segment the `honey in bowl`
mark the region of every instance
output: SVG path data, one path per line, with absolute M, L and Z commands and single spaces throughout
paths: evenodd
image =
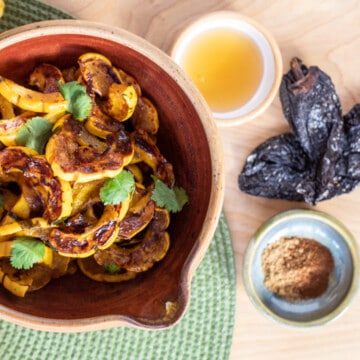
M 196 86 L 211 109 L 214 118 L 219 126 L 227 126 L 236 125 L 252 119 L 266 109 L 276 95 L 280 83 L 282 72 L 282 61 L 280 52 L 276 43 L 267 31 L 251 19 L 242 16 L 236 12 L 220 11 L 205 16 L 194 22 L 182 32 L 175 43 L 171 53 L 172 58 L 181 67 Z
M 260 84 L 263 73 L 263 65 L 261 53 L 254 41 L 245 34 L 230 28 L 220 28 L 206 31 L 195 38 L 189 45 L 181 60 L 181 65 L 186 72 L 201 92 L 213 112 L 218 113 L 224 113 L 234 111 L 248 102 L 254 95 Z

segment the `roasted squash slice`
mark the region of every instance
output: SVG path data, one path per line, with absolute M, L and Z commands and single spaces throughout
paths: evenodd
M 151 199 L 152 189 L 151 187 L 147 189 L 138 184 L 137 184 L 133 195 L 130 204 L 128 212 L 124 218 L 119 224 L 118 239 L 119 241 L 132 238 L 144 229 L 149 224 L 153 217 L 155 209 L 155 202 Z
M 66 100 L 62 96 L 59 92 L 50 93 L 46 94 L 26 88 L 16 83 L 9 79 L 7 79 L 0 75 L 0 94 L 11 103 L 15 105 L 24 110 L 26 110 L 40 113 L 44 113 L 66 111 L 68 105 Z
M 134 77 L 133 77 L 120 68 L 115 68 L 117 69 L 117 73 L 119 77 L 122 84 L 132 85 L 134 88 L 139 98 L 142 94 L 142 90 L 139 84 Z
M 71 258 L 62 256 L 55 251 L 53 251 L 53 256 L 51 266 L 52 274 L 52 278 L 58 278 L 62 276 L 71 272 L 70 267 L 71 269 L 70 263 L 71 265 Z
M 42 214 L 37 214 L 38 211 L 43 209 L 43 205 L 41 196 L 39 195 L 33 187 L 30 181 L 25 178 L 20 178 L 18 182 L 21 189 L 21 193 L 18 198 L 16 202 L 10 210 L 11 215 L 19 219 L 27 219 Z
M 106 113 L 115 119 L 119 121 L 124 121 L 130 118 L 133 114 L 137 104 L 138 98 L 135 88 L 131 85 L 113 83 L 109 88 L 107 100 L 102 104 L 102 107 Z
M 16 281 L 12 280 L 0 267 L 0 277 L 2 285 L 10 292 L 15 295 L 19 297 L 24 297 L 28 291 L 29 289 L 30 284 L 23 285 L 18 282 L 20 281 Z
M 11 256 L 11 249 L 12 241 L 6 241 L 4 242 L 0 242 L 0 281 L 4 287 L 17 296 L 22 297 L 29 291 L 35 291 L 45 286 L 53 278 L 57 278 L 64 275 L 68 272 L 70 262 L 70 258 L 61 256 L 45 245 L 45 250 L 43 258 L 39 262 L 34 264 L 32 268 L 28 270 L 20 270 L 13 268 L 8 258 Z
M 53 250 L 47 246 L 45 246 L 45 250 L 43 258 L 38 262 L 50 267 L 51 267 L 53 262 Z M 10 257 L 11 253 L 11 249 L 13 241 L 2 241 L 4 242 L 0 242 L 0 258 L 5 257 Z
M 135 149 L 134 155 L 131 161 L 131 164 L 135 164 L 143 162 L 149 166 L 153 171 L 154 175 L 164 182 L 169 186 L 171 186 L 174 184 L 175 178 L 172 165 L 161 153 L 159 149 L 151 138 L 149 134 L 144 131 L 145 130 L 138 130 L 133 132 L 132 135 L 134 141 Z
M 18 195 L 8 189 L 4 187 L 0 187 L 0 196 L 2 204 L 2 206 L 0 206 L 0 224 L 2 224 L 4 220 L 7 216 L 8 212 L 16 203 L 18 199 Z
M 142 184 L 144 180 L 144 176 L 140 168 L 137 164 L 130 164 L 126 166 L 126 169 L 131 172 L 134 178 L 137 185 Z
M 102 266 L 97 263 L 92 256 L 82 259 L 77 259 L 77 263 L 82 273 L 93 280 L 101 282 L 118 282 L 127 281 L 132 279 L 136 277 L 137 273 L 135 272 L 127 271 L 122 269 L 117 272 L 110 273 L 106 270 L 106 266 Z
M 108 97 L 109 90 L 110 86 L 114 83 L 120 84 L 120 77 L 118 73 L 116 68 L 113 67 L 109 59 L 102 55 L 98 53 L 85 53 L 78 58 L 78 62 L 81 73 L 84 80 L 92 92 L 94 92 L 102 98 Z
M 138 94 L 135 87 L 132 84 L 122 82 L 120 73 L 105 56 L 97 53 L 85 53 L 79 57 L 78 62 L 82 76 L 90 91 L 98 95 L 103 101 L 101 108 L 109 115 L 113 118 L 119 121 L 124 121 L 131 117 L 135 109 L 137 102 Z M 123 72 L 122 77 L 125 77 Z
M 35 86 L 43 93 L 50 93 L 59 92 L 58 85 L 59 80 L 62 84 L 64 81 L 62 73 L 56 66 L 46 63 L 42 63 L 36 67 L 30 75 L 29 81 L 29 85 Z
M 73 200 L 71 216 L 73 216 L 79 213 L 84 209 L 86 209 L 89 205 L 89 203 L 93 203 L 99 201 L 99 193 L 100 189 L 104 183 L 103 179 L 97 180 L 84 183 L 74 183 L 72 190 L 72 194 Z
M 27 188 L 32 187 L 32 191 L 26 193 L 36 193 L 42 200 L 34 199 L 43 209 L 42 217 L 49 222 L 54 222 L 60 218 L 68 216 L 71 211 L 72 194 L 70 184 L 60 179 L 56 178 L 50 166 L 44 157 L 37 154 L 34 150 L 24 147 L 11 147 L 3 149 L 0 153 L 0 181 L 5 182 L 15 181 L 19 184 L 26 184 Z M 31 198 L 26 200 L 31 202 Z
M 7 221 L 2 221 L 2 225 L 0 225 L 0 241 L 8 240 L 15 236 L 25 236 L 38 237 L 46 240 L 49 233 L 52 227 L 47 221 L 40 217 L 31 219 L 23 220 L 16 220 L 8 216 Z
M 9 259 L 11 252 L 12 241 L 6 241 L 4 242 L 0 242 L 0 274 L 2 277 L 1 281 L 4 287 L 17 296 L 22 297 L 29 291 L 37 290 L 47 284 L 51 279 L 51 270 L 53 262 L 53 250 L 46 246 L 43 258 L 38 263 L 34 264 L 32 268 L 28 270 L 17 270 L 11 266 Z
M 15 117 L 15 114 L 13 104 L 12 104 L 6 99 L 1 95 L 0 96 L 0 108 L 1 118 L 4 119 L 10 119 Z
M 169 225 L 170 219 L 169 214 L 165 209 L 156 208 L 154 216 L 147 229 L 143 239 L 135 246 L 127 248 L 116 243 L 104 250 L 99 250 L 94 254 L 94 258 L 99 265 L 105 265 L 110 263 L 114 264 L 120 268 L 135 272 L 141 272 L 146 271 L 153 266 L 156 262 L 161 260 L 166 254 L 170 245 L 170 240 L 169 235 L 166 230 Z
M 54 249 L 62 256 L 77 257 L 86 257 L 91 255 L 98 249 L 104 249 L 111 245 L 116 239 L 118 228 L 118 223 L 125 215 L 129 206 L 130 198 L 126 201 L 125 201 L 119 205 L 109 205 L 105 206 L 103 213 L 97 223 L 90 225 L 81 233 L 67 232 L 66 226 L 62 228 L 54 228 L 49 235 L 49 242 Z
M 32 268 L 28 270 L 23 269 L 19 270 L 12 267 L 8 258 L 0 259 L 0 271 L 4 273 L 4 275 L 2 283 L 4 287 L 15 295 L 20 297 L 24 297 L 26 293 L 31 291 L 35 291 L 43 287 L 49 283 L 52 277 L 52 271 L 50 267 L 41 263 L 34 264 Z
M 75 66 L 71 66 L 71 67 L 64 69 L 62 69 L 62 77 L 63 77 L 65 82 L 67 82 L 78 81 L 81 77 L 81 73 L 79 67 Z
M 104 113 L 100 108 L 93 97 L 91 111 L 85 123 L 85 127 L 88 132 L 100 138 L 105 139 L 107 138 L 107 136 L 122 129 L 122 124 L 118 121 L 114 119 L 110 116 Z
M 15 146 L 17 145 L 16 141 L 16 137 L 17 133 L 21 127 L 25 125 L 26 121 L 30 119 L 35 116 L 35 112 L 29 112 L 27 111 L 13 118 L 0 120 L 0 141 L 6 146 Z
M 78 141 L 78 137 L 81 132 L 81 126 L 80 122 L 73 120 L 70 115 L 66 115 L 61 127 L 50 139 L 47 144 L 45 154 L 48 161 L 50 163 L 55 175 L 66 181 L 87 182 L 95 180 L 114 177 L 131 161 L 134 151 L 133 143 L 123 130 L 109 136 L 106 143 L 106 150 L 102 152 L 98 152 L 93 148 L 89 146 L 87 152 L 82 149 Z
M 156 135 L 158 131 L 159 127 L 159 121 L 157 109 L 154 105 L 148 98 L 144 97 L 139 97 L 137 105 L 133 114 L 131 118 L 131 122 L 135 129 L 141 129 L 145 131 L 151 135 Z

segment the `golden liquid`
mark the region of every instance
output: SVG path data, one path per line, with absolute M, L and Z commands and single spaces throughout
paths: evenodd
M 219 29 L 210 30 L 199 35 L 190 43 L 181 60 L 181 65 L 192 80 L 196 85 L 204 97 L 213 112 L 227 112 L 236 110 L 250 100 L 255 93 L 261 81 L 263 70 L 263 64 L 260 52 L 256 45 L 247 35 L 232 29 L 223 28 Z

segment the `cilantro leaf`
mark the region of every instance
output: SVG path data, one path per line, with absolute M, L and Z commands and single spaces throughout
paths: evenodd
M 135 181 L 133 175 L 128 171 L 123 169 L 115 178 L 107 179 L 104 184 L 100 190 L 100 197 L 104 205 L 115 204 L 119 204 L 128 198 L 129 194 L 134 191 L 135 187 Z
M 155 186 L 152 192 L 152 196 L 151 197 L 156 203 L 159 207 L 162 207 L 173 213 L 181 211 L 183 207 L 188 201 L 188 197 L 186 192 L 183 188 L 174 186 L 175 187 L 169 187 L 163 182 L 159 179 L 154 176 L 152 176 L 155 183 Z
M 13 241 L 11 246 L 10 261 L 12 266 L 17 269 L 23 269 L 27 270 L 31 268 L 34 264 L 41 261 L 44 256 L 45 252 L 45 244 L 41 241 L 31 237 L 27 237 L 16 237 Z
M 58 86 L 61 94 L 68 103 L 68 107 L 67 111 L 72 114 L 74 119 L 82 121 L 86 119 L 90 113 L 92 105 L 91 98 L 86 92 L 86 87 L 80 84 L 76 81 L 65 83 L 58 82 Z
M 105 264 L 104 267 L 105 272 L 109 273 L 110 274 L 115 274 L 119 272 L 120 270 L 120 269 L 116 264 L 112 263 L 107 263 L 109 264 Z
M 52 134 L 51 130 L 53 125 L 47 120 L 41 117 L 34 117 L 27 121 L 17 132 L 15 140 L 18 145 L 25 146 L 31 148 L 35 150 L 40 154 L 44 153 L 45 146 L 47 142 Z

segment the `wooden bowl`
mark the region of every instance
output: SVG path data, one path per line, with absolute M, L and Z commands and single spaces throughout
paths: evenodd
M 0 35 L 0 74 L 22 84 L 36 64 L 46 61 L 62 68 L 75 64 L 78 56 L 86 51 L 96 51 L 105 55 L 117 66 L 134 76 L 140 84 L 144 94 L 152 100 L 158 109 L 160 120 L 158 146 L 167 159 L 173 163 L 178 184 L 186 189 L 190 200 L 181 212 L 172 216 L 169 231 L 171 239 L 171 247 L 166 257 L 147 272 L 128 282 L 113 284 L 95 282 L 77 273 L 53 281 L 41 290 L 27 294 L 25 298 L 17 298 L 0 286 L 0 317 L 8 321 L 31 328 L 50 331 L 87 331 L 125 325 L 143 328 L 159 329 L 171 326 L 181 319 L 189 303 L 191 278 L 204 255 L 213 236 L 222 207 L 224 188 L 224 177 L 222 152 L 216 126 L 209 110 L 197 91 L 180 69 L 167 55 L 144 40 L 119 28 L 110 28 L 103 25 L 77 20 L 57 20 L 37 23 L 20 27 Z

